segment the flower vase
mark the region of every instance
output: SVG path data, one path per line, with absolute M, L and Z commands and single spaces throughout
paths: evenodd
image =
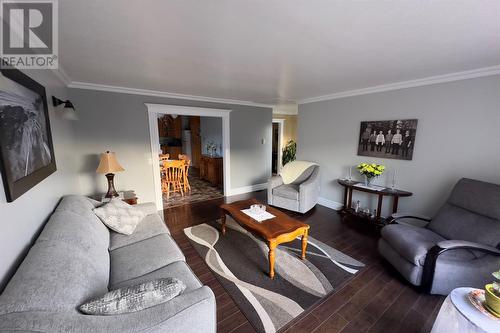
M 371 177 L 367 177 L 365 174 L 364 181 L 364 185 L 368 187 L 371 187 L 372 185 L 373 178 Z

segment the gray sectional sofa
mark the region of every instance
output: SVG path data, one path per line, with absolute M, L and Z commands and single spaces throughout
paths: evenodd
M 136 205 L 148 214 L 130 237 L 109 230 L 91 210 L 100 203 L 82 196 L 68 196 L 63 198 L 24 260 L 0 297 L 0 332 L 216 332 L 216 319 L 215 296 L 209 287 L 203 286 L 185 262 L 184 256 L 170 235 L 169 231 L 158 214 L 153 204 Z M 78 306 L 113 289 L 129 286 L 162 277 L 174 277 L 183 281 L 187 288 L 182 294 L 167 302 L 138 312 L 109 316 L 84 315 L 77 310 Z

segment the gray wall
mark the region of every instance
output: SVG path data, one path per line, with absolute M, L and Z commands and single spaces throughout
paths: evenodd
M 500 162 L 500 76 L 487 77 L 434 85 L 304 104 L 299 106 L 298 135 L 298 158 L 316 161 L 320 163 L 322 183 L 321 197 L 338 202 L 342 202 L 342 190 L 336 183 L 336 178 L 348 176 L 348 167 L 364 161 L 372 161 L 386 165 L 390 169 L 398 169 L 398 187 L 414 192 L 414 196 L 400 201 L 400 210 L 406 211 L 410 210 L 421 213 L 434 214 L 439 206 L 444 202 L 455 182 L 462 176 L 500 184 L 499 166 Z M 357 156 L 358 135 L 361 121 L 374 120 L 407 119 L 414 118 L 419 119 L 413 161 L 405 161 Z M 389 185 L 390 176 L 379 180 L 380 183 Z
M 31 70 L 26 72 L 29 76 L 46 87 L 47 98 L 49 102 L 49 113 L 55 152 L 57 171 L 10 204 L 6 202 L 2 181 L 0 178 L 0 214 L 1 218 L 0 245 L 0 291 L 4 289 L 5 284 L 19 264 L 33 240 L 63 195 L 77 192 L 77 185 L 74 170 L 73 157 L 75 153 L 73 149 L 73 123 L 67 120 L 63 120 L 51 106 L 50 99 L 52 95 L 62 98 L 67 97 L 67 90 L 53 75 L 50 71 L 37 71 Z M 0 89 L 4 89 L 6 80 L 0 73 Z
M 81 192 L 87 194 L 106 191 L 107 184 L 103 175 L 96 175 L 95 170 L 98 164 L 98 154 L 106 150 L 116 151 L 119 162 L 126 170 L 114 176 L 117 190 L 134 190 L 142 202 L 155 200 L 147 108 L 143 103 L 153 103 L 224 109 L 232 110 L 230 115 L 231 187 L 236 188 L 265 182 L 271 173 L 271 135 L 272 109 L 237 105 L 228 105 L 195 101 L 173 99 L 78 89 L 70 89 L 71 100 L 77 106 L 81 119 L 76 123 L 77 153 L 75 157 L 77 165 L 78 176 Z M 263 137 L 266 144 L 260 143 Z
M 222 118 L 216 117 L 201 117 L 200 121 L 201 143 L 202 153 L 207 154 L 206 144 L 209 142 L 215 143 L 217 147 L 217 152 L 219 155 L 223 155 L 222 138 Z

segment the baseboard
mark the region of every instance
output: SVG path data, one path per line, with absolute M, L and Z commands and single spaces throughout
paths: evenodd
M 340 210 L 343 206 L 343 204 L 332 200 L 327 199 L 323 197 L 319 197 L 318 202 L 318 204 L 323 206 L 329 208 L 336 210 Z
M 260 183 L 262 184 L 258 184 L 247 186 L 236 188 L 231 189 L 228 194 L 229 196 L 243 194 L 256 191 L 262 190 L 267 188 L 267 183 Z

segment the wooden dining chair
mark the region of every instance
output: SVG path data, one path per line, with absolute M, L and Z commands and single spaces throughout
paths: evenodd
M 170 156 L 169 154 L 159 154 L 159 158 L 161 164 L 162 163 L 165 161 L 168 161 Z
M 181 160 L 170 160 L 163 163 L 162 172 L 162 192 L 167 194 L 167 199 L 168 201 L 171 192 L 180 192 L 183 197 L 184 195 L 184 187 L 183 183 L 185 175 L 185 162 Z
M 188 156 L 183 154 L 179 154 L 178 156 L 179 160 L 183 160 L 185 163 L 185 172 L 183 182 L 183 186 L 184 192 L 190 191 L 191 189 L 189 182 L 189 170 L 191 161 Z

